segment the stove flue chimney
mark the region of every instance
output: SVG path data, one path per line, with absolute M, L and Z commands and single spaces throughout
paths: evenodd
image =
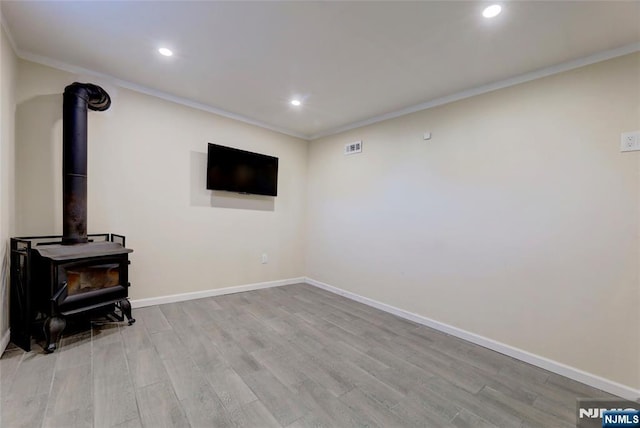
M 65 88 L 63 103 L 63 236 L 62 243 L 68 245 L 87 242 L 87 123 L 88 109 L 96 111 L 103 111 L 109 109 L 111 102 L 110 97 L 101 87 L 92 84 L 75 82 Z

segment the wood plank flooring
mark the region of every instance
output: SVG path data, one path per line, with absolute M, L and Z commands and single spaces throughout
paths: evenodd
M 30 354 L 10 347 L 0 359 L 0 426 L 5 427 L 292 427 L 575 427 L 576 397 L 613 398 L 606 393 L 489 350 L 305 284 L 300 284 L 133 310 L 137 324 L 107 323 L 93 326 L 90 331 L 63 337 L 59 351 L 46 356 L 38 346 Z

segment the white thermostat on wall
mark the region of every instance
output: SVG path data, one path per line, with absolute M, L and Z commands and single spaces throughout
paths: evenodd
M 345 147 L 344 154 L 346 155 L 360 153 L 362 152 L 362 146 L 363 144 L 361 140 L 360 141 L 356 141 L 351 143 L 346 144 Z

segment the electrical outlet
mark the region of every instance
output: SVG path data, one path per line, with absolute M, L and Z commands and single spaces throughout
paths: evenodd
M 261 263 L 263 264 L 267 264 L 268 262 L 268 257 L 267 253 L 263 253 L 261 259 Z
M 640 151 L 640 131 L 636 131 L 632 132 L 626 132 L 621 134 L 620 151 L 623 152 L 636 151 Z

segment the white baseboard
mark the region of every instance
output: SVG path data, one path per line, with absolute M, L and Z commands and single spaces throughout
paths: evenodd
M 303 282 L 406 319 L 468 341 L 555 373 L 610 393 L 634 401 L 640 400 L 640 390 L 615 382 L 567 365 L 491 339 L 384 303 L 333 286 L 307 277 L 295 278 L 214 289 L 149 298 L 131 300 L 132 307 L 136 308 L 177 302 L 248 291 L 294 284 Z M 10 334 L 7 330 L 0 343 L 0 350 L 4 351 L 9 342 Z
M 295 278 L 250 284 L 221 288 L 163 296 L 157 297 L 138 299 L 132 299 L 131 304 L 133 308 L 139 308 L 149 306 L 165 304 L 203 298 L 222 295 L 231 294 L 261 289 L 306 282 L 304 277 Z
M 399 308 L 344 290 L 310 278 L 305 278 L 306 283 L 392 314 L 397 316 L 432 328 L 525 362 L 566 377 L 629 400 L 636 401 L 640 400 L 640 390 L 621 384 L 564 364 L 494 340 L 473 333 Z
M 7 329 L 0 340 L 0 356 L 2 356 L 2 355 L 6 349 L 10 341 L 10 329 Z

